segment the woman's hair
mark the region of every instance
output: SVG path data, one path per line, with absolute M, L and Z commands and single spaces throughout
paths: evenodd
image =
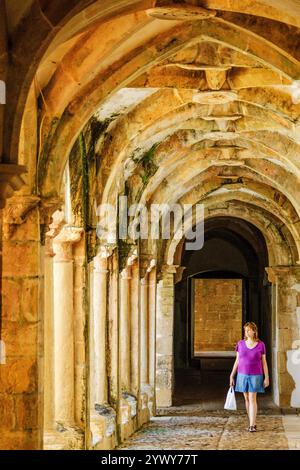
M 259 342 L 261 340 L 258 337 L 258 330 L 257 325 L 253 322 L 248 322 L 243 325 L 244 330 L 244 338 L 246 341 L 247 337 L 245 331 L 246 327 L 248 327 L 253 330 L 254 334 L 254 335 L 253 339 Z

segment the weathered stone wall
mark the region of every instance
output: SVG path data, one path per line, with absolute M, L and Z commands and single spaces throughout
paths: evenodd
M 1 335 L 6 347 L 6 363 L 0 366 L 0 449 L 32 449 L 41 448 L 43 423 L 42 400 L 43 386 L 41 374 L 42 366 L 42 320 L 40 306 L 42 295 L 43 275 L 41 263 L 41 253 L 39 216 L 39 210 L 33 200 L 33 206 L 22 223 L 17 223 L 9 207 L 4 211 L 3 232 L 2 311 L 2 328 Z M 16 200 L 13 211 L 18 204 Z
M 236 343 L 241 339 L 242 325 L 242 280 L 238 279 L 194 279 L 194 347 L 195 353 L 198 351 L 233 351 Z

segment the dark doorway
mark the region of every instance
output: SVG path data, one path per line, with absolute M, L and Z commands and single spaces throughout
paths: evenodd
M 189 404 L 198 404 L 204 407 L 220 407 L 228 389 L 229 377 L 235 358 L 234 348 L 237 339 L 241 339 L 243 334 L 242 327 L 246 321 L 254 321 L 258 326 L 260 338 L 266 343 L 270 379 L 272 383 L 271 348 L 271 285 L 267 279 L 265 268 L 268 264 L 268 256 L 264 237 L 256 227 L 244 220 L 232 217 L 209 218 L 205 223 L 204 246 L 198 251 L 183 251 L 181 265 L 185 267 L 182 280 L 175 285 L 174 342 L 175 385 L 173 400 L 174 405 Z M 211 345 L 206 337 L 197 347 L 199 351 L 195 351 L 194 335 L 201 333 L 201 323 L 195 324 L 195 311 L 193 287 L 195 284 L 203 286 L 207 296 L 199 308 L 206 312 L 207 327 L 204 334 L 211 336 Z M 222 300 L 229 313 L 227 322 L 226 317 L 219 315 L 219 321 L 212 322 L 216 307 L 222 310 Z M 218 329 L 222 338 L 231 330 L 225 343 L 218 340 Z M 230 313 L 233 308 L 237 312 L 241 311 L 240 315 Z M 235 299 L 231 298 L 230 292 L 235 292 Z M 271 391 L 271 385 L 267 393 L 269 399 Z M 238 291 L 230 291 L 235 285 Z M 239 323 L 240 336 L 236 329 Z M 228 305 L 232 300 L 232 309 Z M 212 284 L 215 290 L 210 290 Z M 213 306 L 219 302 L 219 306 Z

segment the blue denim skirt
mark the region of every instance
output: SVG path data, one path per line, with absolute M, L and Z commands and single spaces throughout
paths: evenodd
M 264 385 L 263 384 L 264 380 L 264 376 L 262 375 L 251 375 L 238 373 L 237 376 L 235 387 L 235 391 L 240 392 L 250 392 L 265 393 Z

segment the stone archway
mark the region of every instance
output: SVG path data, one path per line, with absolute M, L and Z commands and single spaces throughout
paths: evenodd
M 299 93 L 300 62 L 297 47 L 300 40 L 300 13 L 297 1 L 260 0 L 255 2 L 206 0 L 204 12 L 194 0 L 195 15 L 190 16 L 191 1 L 170 0 L 171 19 L 159 17 L 164 0 L 73 0 L 59 1 L 29 0 L 22 2 L 0 2 L 0 78 L 6 80 L 8 107 L 0 109 L 1 207 L 7 204 L 1 215 L 2 280 L 1 345 L 5 343 L 7 363 L 0 368 L 0 403 L 5 409 L 0 427 L 1 448 L 113 448 L 156 413 L 156 405 L 171 406 L 174 381 L 174 287 L 184 274 L 181 257 L 184 241 L 177 238 L 181 219 L 168 240 L 137 242 L 130 237 L 112 242 L 98 238 L 95 205 L 108 202 L 118 207 L 118 198 L 125 195 L 130 203 L 144 203 L 147 210 L 155 203 L 205 205 L 205 219 L 226 217 L 244 220 L 257 227 L 265 238 L 259 255 L 267 251 L 264 264 L 272 290 L 272 339 L 274 399 L 279 406 L 296 407 L 299 394 L 290 360 L 299 330 L 298 311 L 300 231 L 299 100 L 293 98 Z M 257 246 L 254 231 L 247 234 L 250 246 Z M 51 221 L 58 208 L 63 212 L 63 220 Z M 261 265 L 254 276 L 266 281 Z M 132 218 L 139 218 L 136 207 Z
M 204 244 L 201 250 L 192 251 L 183 251 L 181 265 L 185 267 L 181 280 L 175 284 L 174 341 L 174 355 L 175 383 L 173 399 L 174 404 L 195 402 L 205 407 L 221 407 L 228 385 L 228 377 L 232 368 L 235 356 L 234 348 L 236 343 L 243 336 L 242 325 L 247 321 L 254 321 L 258 326 L 260 336 L 267 346 L 270 377 L 272 381 L 272 347 L 271 328 L 272 320 L 270 287 L 264 267 L 269 265 L 267 249 L 262 233 L 251 224 L 240 219 L 225 217 L 216 217 L 208 220 L 205 224 Z

